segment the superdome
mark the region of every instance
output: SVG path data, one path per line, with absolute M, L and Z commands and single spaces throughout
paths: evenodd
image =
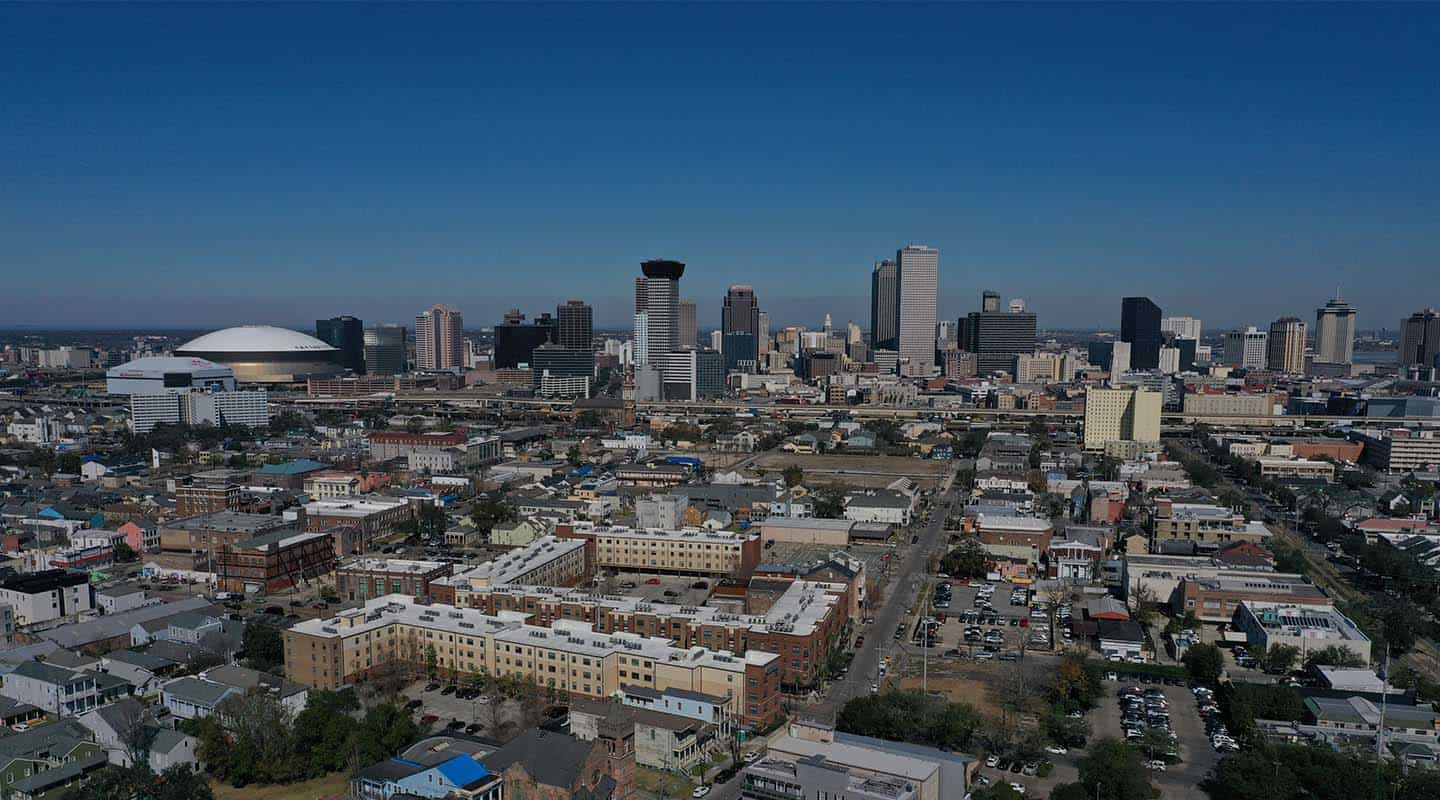
M 264 325 L 245 325 L 220 330 L 199 337 L 183 345 L 175 351 L 176 355 L 206 359 L 231 367 L 238 381 L 256 383 L 288 383 L 303 382 L 309 378 L 332 377 L 343 371 L 338 362 L 339 351 L 325 342 L 294 330 Z

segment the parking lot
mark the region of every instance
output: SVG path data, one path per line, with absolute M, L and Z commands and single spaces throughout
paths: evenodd
M 425 722 L 431 730 L 500 738 L 517 733 L 526 726 L 538 722 L 542 709 L 532 702 L 528 706 L 501 696 L 486 694 L 464 689 L 446 691 L 450 688 L 439 680 L 422 679 L 411 684 L 403 691 L 403 698 L 417 721 Z
M 1021 651 L 1050 652 L 1057 642 L 1043 608 L 1037 605 L 1026 588 L 1002 582 L 976 582 L 972 585 L 941 579 L 939 583 L 950 583 L 951 589 L 948 605 L 940 597 L 929 610 L 931 615 L 942 622 L 931 633 L 935 646 L 941 653 L 982 659 L 999 658 L 1007 660 L 1019 656 Z M 918 644 L 912 624 L 910 642 Z M 1066 644 L 1062 637 L 1058 644 Z
M 1194 697 L 1189 688 L 1128 680 L 1119 682 L 1106 680 L 1105 685 L 1109 692 L 1100 701 L 1098 708 L 1091 713 L 1092 741 L 1107 738 L 1125 739 L 1118 693 L 1122 688 L 1136 686 L 1145 689 L 1160 688 L 1168 706 L 1170 729 L 1178 740 L 1180 763 L 1169 765 L 1165 771 L 1152 773 L 1152 778 L 1165 798 L 1207 798 L 1198 785 L 1209 772 L 1216 758 L 1198 711 Z

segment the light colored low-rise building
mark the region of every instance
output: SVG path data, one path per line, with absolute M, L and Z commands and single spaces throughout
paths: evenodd
M 1268 478 L 1291 478 L 1314 479 L 1333 481 L 1335 473 L 1335 464 L 1325 461 L 1276 457 L 1261 457 L 1256 460 L 1259 465 L 1261 476 Z
M 1241 603 L 1232 620 L 1233 627 L 1247 635 L 1247 644 L 1258 652 L 1266 652 L 1275 644 L 1297 647 L 1302 663 L 1310 653 L 1329 647 L 1338 647 L 1353 653 L 1365 666 L 1371 662 L 1371 641 L 1354 623 L 1331 605 L 1247 601 Z
M 828 547 L 842 548 L 848 546 L 852 529 L 856 522 L 852 519 L 823 519 L 804 516 L 772 516 L 765 519 L 760 525 L 761 534 L 765 543 L 774 542 L 817 545 Z
M 1232 542 L 1247 541 L 1259 543 L 1271 534 L 1263 523 L 1248 521 L 1242 512 L 1222 506 L 1206 503 L 1176 503 L 1167 498 L 1161 498 L 1156 501 L 1152 517 L 1153 541 L 1156 546 L 1168 540 L 1186 540 L 1206 548 L 1213 548 Z
M 760 537 L 754 534 L 696 529 L 664 530 L 574 523 L 557 525 L 555 535 L 560 538 L 584 541 L 591 555 L 593 568 L 657 573 L 720 576 L 750 574 L 759 562 L 761 546 Z

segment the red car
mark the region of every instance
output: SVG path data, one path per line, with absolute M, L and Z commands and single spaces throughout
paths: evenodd
M 426 726 L 432 724 L 438 721 L 439 717 L 432 714 L 427 714 L 420 719 L 420 726 Z
M 648 585 L 659 585 L 661 582 L 661 580 L 657 578 L 651 578 L 644 582 Z

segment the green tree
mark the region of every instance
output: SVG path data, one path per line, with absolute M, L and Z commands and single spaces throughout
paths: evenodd
M 1112 739 L 1104 739 L 1091 746 L 1086 756 L 1079 763 L 1080 784 L 1086 789 L 1087 796 L 1101 800 L 1151 800 L 1156 793 L 1149 781 L 1149 777 L 1136 751 L 1123 742 Z
M 438 669 L 438 657 L 433 644 L 427 644 L 424 655 L 426 674 L 432 679 L 436 676 Z
M 483 498 L 476 501 L 471 508 L 471 517 L 478 529 L 488 534 L 495 526 L 510 522 L 516 519 L 516 512 L 513 506 L 501 500 L 489 498 Z
M 802 484 L 804 479 L 804 473 L 802 468 L 797 464 L 790 464 L 784 468 L 781 475 L 787 488 L 793 488 Z
M 1261 661 L 1262 667 L 1266 672 L 1274 674 L 1284 674 L 1290 672 L 1298 662 L 1300 653 L 1299 648 L 1291 645 L 1277 644 L 1272 644 L 1268 651 L 1263 654 Z
M 985 576 L 987 571 L 988 554 L 977 539 L 965 539 L 958 547 L 948 553 L 941 561 L 940 570 L 955 578 L 980 578 Z
M 841 489 L 834 487 L 825 487 L 815 492 L 812 496 L 814 507 L 813 513 L 815 517 L 825 519 L 840 519 L 844 514 L 844 505 L 845 495 Z
M 113 555 L 117 562 L 125 563 L 137 561 L 139 557 L 135 550 L 124 541 L 120 541 L 115 544 Z
M 176 765 L 157 775 L 144 763 L 129 767 L 109 766 L 94 774 L 87 782 L 69 789 L 61 796 L 61 800 L 213 800 L 213 793 L 205 777 L 191 769 L 189 765 Z
M 1309 652 L 1305 660 L 1305 666 L 1328 666 L 1346 668 L 1361 667 L 1365 664 L 1360 657 L 1346 648 L 1336 645 L 1332 645 Z
M 1201 643 L 1190 646 L 1182 658 L 1182 662 L 1191 678 L 1205 684 L 1213 684 L 1217 683 L 1224 667 L 1223 655 L 1218 647 L 1212 644 Z
M 247 663 L 250 668 L 266 672 L 270 672 L 282 667 L 284 662 L 283 639 L 280 630 L 276 627 L 264 622 L 252 622 L 245 626 L 242 643 Z
M 1023 800 L 1023 795 L 1015 791 L 1006 781 L 996 781 L 990 785 L 977 789 L 969 795 L 973 800 Z

